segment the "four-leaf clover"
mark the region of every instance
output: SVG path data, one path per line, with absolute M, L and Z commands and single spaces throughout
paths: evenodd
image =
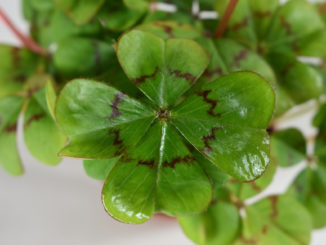
M 122 36 L 117 46 L 117 55 L 121 65 L 127 76 L 143 93 L 149 99 L 140 101 L 127 95 L 112 87 L 97 81 L 76 78 L 65 86 L 58 97 L 56 107 L 56 116 L 59 126 L 69 138 L 69 142 L 58 155 L 99 160 L 120 157 L 110 172 L 103 187 L 103 203 L 107 211 L 118 220 L 131 223 L 141 223 L 151 218 L 155 211 L 160 211 L 173 216 L 194 214 L 203 211 L 209 204 L 212 198 L 212 186 L 204 167 L 192 152 L 199 152 L 213 164 L 241 181 L 248 181 L 258 178 L 264 171 L 269 162 L 269 139 L 266 128 L 272 115 L 274 104 L 274 92 L 269 83 L 257 74 L 250 72 L 242 72 L 232 73 L 202 87 L 189 96 L 184 95 L 203 73 L 208 64 L 208 56 L 199 44 L 190 39 L 172 38 L 166 40 L 147 32 L 134 30 Z

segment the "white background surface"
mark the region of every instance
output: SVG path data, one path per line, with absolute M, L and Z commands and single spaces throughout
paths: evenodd
M 100 195 L 102 183 L 91 179 L 84 173 L 81 161 L 75 160 L 64 160 L 58 167 L 48 167 L 38 162 L 30 156 L 23 142 L 20 119 L 20 129 L 18 134 L 19 148 L 21 152 L 26 173 L 21 177 L 15 178 L 8 175 L 0 168 L 0 245 L 7 245 L 67 245 L 99 245 L 110 244 L 117 245 L 136 244 L 149 245 L 153 244 L 160 245 L 188 245 L 193 244 L 184 235 L 174 219 L 160 216 L 142 225 L 130 225 L 119 223 L 106 214 L 102 206 Z M 289 184 L 298 172 L 304 167 L 304 163 L 291 169 L 279 170 L 272 184 L 259 198 L 271 194 L 284 192 Z M 0 0 L 0 5 L 23 32 L 28 33 L 28 26 L 23 20 L 20 7 L 20 0 Z M 283 127 L 294 125 L 302 129 L 307 137 L 312 135 L 316 132 L 309 125 L 311 117 L 314 111 L 310 110 L 308 115 L 279 125 Z M 0 43 L 4 42 L 19 45 L 19 41 L 13 35 L 0 21 Z M 313 232 L 312 245 L 326 245 L 326 229 Z M 257 197 L 248 202 L 257 201 Z

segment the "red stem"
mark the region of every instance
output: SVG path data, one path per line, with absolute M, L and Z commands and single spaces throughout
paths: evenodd
M 13 23 L 8 17 L 2 9 L 0 7 L 0 20 L 2 19 L 4 22 L 12 31 L 19 39 L 23 44 L 24 46 L 32 51 L 41 55 L 45 56 L 49 53 L 34 41 L 34 40 L 27 36 L 21 33 L 16 27 Z
M 234 10 L 238 2 L 238 0 L 230 0 L 230 1 L 224 14 L 222 20 L 221 20 L 215 33 L 214 36 L 215 37 L 219 38 L 223 36 L 230 18 L 231 17 Z

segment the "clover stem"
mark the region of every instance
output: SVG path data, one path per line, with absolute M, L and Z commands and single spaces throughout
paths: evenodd
M 48 55 L 48 52 L 35 42 L 34 40 L 20 32 L 18 29 L 8 17 L 2 9 L 0 7 L 0 20 L 3 20 L 4 22 L 9 28 L 18 38 L 23 44 L 24 46 L 34 52 L 44 56 Z
M 326 11 L 326 1 L 324 2 L 320 5 L 318 9 L 320 13 L 322 13 Z
M 229 21 L 231 17 L 238 2 L 238 0 L 230 0 L 225 12 L 220 22 L 214 35 L 214 37 L 219 38 L 223 36 Z

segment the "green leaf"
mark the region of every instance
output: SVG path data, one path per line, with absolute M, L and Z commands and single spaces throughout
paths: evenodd
M 310 216 L 306 209 L 302 205 L 289 195 L 283 195 L 281 196 L 271 196 L 260 201 L 246 208 L 248 227 L 252 236 L 245 239 L 250 240 L 254 240 L 256 244 L 276 244 L 299 245 L 309 245 L 312 228 L 312 224 Z
M 156 150 L 161 154 L 158 160 L 158 171 L 156 197 L 156 210 L 162 211 L 170 215 L 177 216 L 198 213 L 207 208 L 212 199 L 212 188 L 210 182 L 205 173 L 200 167 L 195 157 L 193 156 L 182 142 L 176 130 L 167 124 L 163 124 L 162 129 L 161 141 L 160 148 Z
M 55 6 L 55 4 L 53 0 L 30 0 L 31 3 L 33 7 L 34 8 L 39 11 L 45 11 L 52 10 Z
M 122 67 L 131 81 L 149 98 L 161 108 L 166 108 L 174 103 L 179 96 L 180 96 L 192 86 L 204 71 L 208 63 L 208 58 L 204 50 L 195 41 L 184 39 L 169 39 L 166 41 L 158 37 L 146 32 L 135 30 L 124 35 L 119 41 L 117 54 Z
M 23 170 L 17 147 L 16 141 L 17 121 L 24 102 L 23 98 L 18 96 L 9 96 L 0 98 L 0 165 L 9 173 L 15 176 L 21 175 L 23 172 Z
M 261 176 L 269 162 L 269 138 L 265 128 L 267 127 L 273 111 L 274 97 L 274 92 L 268 83 L 262 78 L 254 73 L 244 72 L 237 72 L 221 78 L 203 87 L 193 95 L 171 112 L 171 118 L 172 122 L 187 140 L 209 159 L 229 174 L 240 180 L 249 181 Z
M 201 153 L 196 150 L 193 150 L 192 152 L 201 167 L 209 178 L 211 183 L 212 183 L 213 189 L 213 201 L 217 199 L 219 196 L 222 189 L 225 185 L 229 177 L 225 172 L 220 169 L 214 164 L 204 157 Z
M 172 22 L 172 21 L 177 23 L 184 24 L 194 25 L 196 23 L 196 19 L 192 15 L 178 11 L 172 13 L 164 11 L 156 10 L 157 11 L 149 12 L 148 14 L 142 23 L 147 24 L 155 24 L 158 22 L 165 21 Z
M 89 177 L 99 180 L 105 180 L 112 169 L 115 165 L 116 163 L 119 159 L 119 157 L 114 158 L 105 160 L 84 160 L 83 164 L 85 172 L 86 172 Z
M 149 9 L 149 4 L 151 0 L 123 0 L 123 2 L 128 8 L 132 9 L 141 10 L 145 10 Z
M 237 237 L 240 230 L 240 217 L 239 213 L 237 209 L 233 204 L 226 202 L 222 201 L 218 201 L 217 203 L 210 206 L 207 211 L 201 214 L 193 216 L 179 217 L 178 219 L 181 226 L 186 235 L 193 241 L 197 244 L 204 245 L 230 245 Z
M 255 31 L 255 27 L 251 10 L 250 5 L 248 0 L 240 0 L 234 10 L 230 19 L 227 26 L 227 34 L 226 32 L 227 37 L 234 39 L 241 43 L 253 48 L 257 45 L 257 39 Z M 223 16 L 229 3 L 229 0 L 215 0 L 214 8 L 218 12 L 220 16 Z
M 93 21 L 88 23 L 81 26 L 76 24 L 65 15 L 60 9 L 56 9 L 52 14 L 48 14 L 48 20 L 41 25 L 37 27 L 37 31 L 35 35 L 39 43 L 46 48 L 49 48 L 51 44 L 55 44 L 59 43 L 65 39 L 71 37 L 81 36 L 84 37 L 91 37 L 93 38 L 100 35 L 101 29 L 101 25 L 99 21 Z
M 112 31 L 120 32 L 128 29 L 135 25 L 141 18 L 145 13 L 144 10 L 140 9 L 134 9 L 128 8 L 124 5 L 122 1 L 108 1 L 102 9 L 97 16 L 105 28 Z
M 322 166 L 318 166 L 316 170 L 309 167 L 304 170 L 300 174 L 296 179 L 290 188 L 289 193 L 295 196 L 307 209 L 312 217 L 313 223 L 314 228 L 317 229 L 326 226 L 326 184 L 325 180 L 326 172 L 326 168 Z
M 273 47 L 282 45 L 286 45 L 287 48 L 291 48 L 295 51 L 299 52 L 301 47 L 302 46 L 300 42 L 308 37 L 325 28 L 325 26 L 320 16 L 313 5 L 305 0 L 292 0 L 281 6 L 279 10 L 274 14 L 274 20 L 271 25 L 266 40 L 269 47 Z
M 275 174 L 277 165 L 272 161 L 271 162 L 261 177 L 254 181 L 250 182 L 243 183 L 238 181 L 234 179 L 230 179 L 227 184 L 228 189 L 235 195 L 238 199 L 243 200 L 250 198 L 262 192 L 265 188 L 269 186 L 273 179 Z
M 154 119 L 156 113 L 147 107 L 119 91 L 109 86 L 99 82 L 83 79 L 76 79 L 66 85 L 57 100 L 56 109 L 56 115 L 57 121 L 63 131 L 69 138 L 69 144 L 60 152 L 60 156 L 65 156 L 86 158 L 99 160 L 112 158 L 121 154 L 127 149 L 136 144 L 145 133 Z
M 182 142 L 176 131 L 170 126 L 164 122 L 156 122 L 150 129 L 136 147 L 133 148 L 123 155 L 108 177 L 103 189 L 103 203 L 109 213 L 114 217 L 119 220 L 130 223 L 141 223 L 149 219 L 153 214 L 155 210 L 164 212 L 170 215 L 186 215 L 200 212 L 206 208 L 211 201 L 212 191 L 210 183 L 207 177 L 198 164 L 195 159 Z
M 326 104 L 322 104 L 320 107 L 318 112 L 315 116 L 313 120 L 313 126 L 317 127 L 321 131 L 326 131 Z
M 202 37 L 202 34 L 196 29 L 190 25 L 186 24 L 181 24 L 177 22 L 171 21 L 154 21 L 156 22 L 146 23 L 142 24 L 136 27 L 137 30 L 141 30 L 143 31 L 150 32 L 160 37 L 165 40 L 169 39 L 170 38 L 182 38 L 193 39 L 197 40 L 198 38 Z
M 323 80 L 320 74 L 316 70 L 309 66 L 296 60 L 296 57 L 290 54 L 286 54 L 282 52 L 269 53 L 268 60 L 274 69 L 278 77 L 278 84 L 285 93 L 297 104 L 305 102 L 310 99 L 318 97 L 322 93 L 323 85 Z
M 315 140 L 315 144 L 314 153 L 317 158 L 317 162 L 321 164 L 326 164 L 326 104 L 322 104 L 317 114 L 314 118 L 313 121 L 313 125 L 318 128 L 318 132 L 317 136 Z
M 269 64 L 260 56 L 256 53 L 242 46 L 231 40 L 225 40 L 216 40 L 215 43 L 217 50 L 219 50 L 220 54 L 223 58 L 225 64 L 229 72 L 242 71 L 253 71 L 263 76 L 274 88 L 276 85 L 276 76 L 273 70 Z
M 80 25 L 85 24 L 91 20 L 95 15 L 101 7 L 104 4 L 105 0 L 54 0 L 59 8 L 63 10 L 76 24 Z
M 250 5 L 253 18 L 255 26 L 255 30 L 257 35 L 258 40 L 264 40 L 268 31 L 269 31 L 269 27 L 273 18 L 273 15 L 279 6 L 280 2 L 280 0 L 261 1 L 262 0 L 249 0 Z
M 58 43 L 58 48 L 54 55 L 54 63 L 59 73 L 68 78 L 81 77 L 90 77 L 101 74 L 108 67 L 112 64 L 116 62 L 114 49 L 110 44 L 100 41 L 92 39 L 79 37 L 72 37 L 61 41 L 63 42 Z
M 276 162 L 282 167 L 286 167 L 294 165 L 306 159 L 306 141 L 304 137 L 300 131 L 294 128 L 289 128 L 291 129 L 286 129 L 272 134 L 271 139 L 271 155 Z
M 10 95 L 22 90 L 24 83 L 30 75 L 32 75 L 34 71 L 37 64 L 37 57 L 31 52 L 26 49 L 15 47 L 7 45 L 0 45 L 0 58 L 1 56 L 0 65 L 0 98 L 5 96 Z
M 57 165 L 61 160 L 61 158 L 57 157 L 57 152 L 64 146 L 66 141 L 66 137 L 61 133 L 57 126 L 48 109 L 48 108 L 45 96 L 45 89 L 43 88 L 34 94 L 30 100 L 27 106 L 24 117 L 24 137 L 26 145 L 32 155 L 42 162 L 49 165 Z

